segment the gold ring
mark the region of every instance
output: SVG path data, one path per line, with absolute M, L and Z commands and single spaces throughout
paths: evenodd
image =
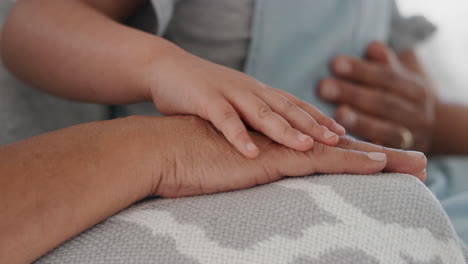
M 412 148 L 414 144 L 414 138 L 412 132 L 406 128 L 401 128 L 400 130 L 400 134 L 402 139 L 400 147 L 400 149 L 404 150 L 408 150 Z

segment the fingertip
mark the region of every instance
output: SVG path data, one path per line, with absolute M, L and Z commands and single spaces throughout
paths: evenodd
M 323 136 L 324 139 L 326 144 L 334 146 L 339 142 L 339 138 L 337 134 L 327 129 L 324 133 Z
M 314 139 L 310 136 L 303 133 L 297 130 L 293 129 L 289 135 L 281 141 L 275 141 L 285 146 L 298 151 L 306 151 L 312 148 L 312 147 L 314 143 Z
M 333 131 L 333 132 L 337 133 L 340 136 L 342 136 L 346 134 L 346 129 L 335 121 L 334 120 Z
M 348 58 L 344 56 L 339 56 L 337 57 L 336 57 L 332 64 L 332 68 L 333 72 L 339 75 L 346 75 L 352 72 L 352 65 L 349 59 L 350 58 Z
M 424 153 L 417 151 L 406 151 L 407 154 L 412 157 L 418 159 L 425 161 L 427 161 L 427 159 Z
M 336 118 L 339 123 L 344 127 L 348 129 L 353 129 L 357 122 L 358 116 L 355 111 L 354 111 L 349 107 L 345 105 L 343 105 L 339 107 L 339 108 L 336 112 Z
M 324 79 L 320 84 L 317 90 L 317 92 L 318 96 L 327 101 L 331 101 L 332 102 L 337 100 L 340 96 L 340 90 L 336 82 L 337 81 L 333 81 L 330 79 Z
M 377 41 L 372 41 L 369 45 L 366 52 L 366 56 L 371 59 L 376 60 L 380 62 L 388 63 L 390 60 L 389 51 L 387 47 L 387 46 L 382 43 Z
M 250 142 L 246 144 L 246 150 L 250 153 L 258 152 L 259 150 L 257 146 L 252 142 Z
M 427 172 L 425 168 L 424 170 L 419 173 L 415 175 L 420 181 L 424 183 L 426 181 L 427 177 Z
M 415 171 L 421 171 L 421 170 L 426 168 L 427 162 L 427 158 L 424 153 L 416 151 L 406 151 L 407 155 L 411 157 L 414 161 L 413 163 L 416 167 L 417 170 Z
M 311 137 L 307 135 L 300 133 L 297 135 L 297 139 L 299 142 L 299 144 L 295 149 L 302 151 L 306 151 L 313 147 L 314 141 L 315 140 Z
M 374 52 L 380 48 L 380 43 L 377 41 L 371 41 L 367 47 L 366 50 L 366 54 L 369 56 L 371 56 L 375 53 Z
M 321 94 L 321 90 L 325 88 L 322 87 L 325 87 L 326 83 L 330 81 L 330 78 L 324 78 L 319 81 L 317 85 L 317 89 L 315 89 L 315 94 L 318 96 L 322 95 Z
M 260 151 L 256 145 L 252 142 L 250 142 L 246 144 L 245 147 L 244 155 L 249 158 L 253 158 L 251 159 L 258 157 Z
M 368 159 L 372 161 L 372 163 L 370 163 L 368 168 L 370 173 L 376 173 L 380 172 L 385 169 L 386 166 L 388 161 L 386 154 L 378 152 L 369 152 L 365 154 L 368 158 Z

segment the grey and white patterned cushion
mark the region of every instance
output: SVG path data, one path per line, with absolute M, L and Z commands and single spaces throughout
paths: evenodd
M 375 176 L 353 175 L 330 175 L 293 178 L 250 189 L 212 195 L 175 199 L 148 199 L 123 211 L 63 244 L 40 259 L 36 263 L 297 263 L 407 263 L 450 264 L 467 263 L 467 248 L 460 242 L 440 205 L 424 185 L 411 176 L 396 174 L 380 174 Z

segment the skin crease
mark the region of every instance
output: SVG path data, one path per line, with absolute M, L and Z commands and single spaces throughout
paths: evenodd
M 297 176 L 318 173 L 346 173 L 371 174 L 382 170 L 412 174 L 421 180 L 425 179 L 426 158 L 420 153 L 394 150 L 342 137 L 336 148 L 316 142 L 314 148 L 305 152 L 296 151 L 278 144 L 258 133 L 249 133 L 261 149 L 261 154 L 255 159 L 246 158 L 236 151 L 223 135 L 208 122 L 198 117 L 189 116 L 171 117 L 137 117 L 132 117 L 84 124 L 41 135 L 12 144 L 0 147 L 0 234 L 0 263 L 29 263 L 59 244 L 134 203 L 152 194 L 164 197 L 179 197 L 206 194 L 252 187 L 278 180 L 286 176 Z
M 368 141 L 390 147 L 399 148 L 402 141 L 401 128 L 407 128 L 412 132 L 414 139 L 414 150 L 422 151 L 429 155 L 448 154 L 458 154 L 462 155 L 468 153 L 468 106 L 449 103 L 438 99 L 420 65 L 413 51 L 407 50 L 397 55 L 393 54 L 384 44 L 377 42 L 371 42 L 366 51 L 367 58 L 362 59 L 346 56 L 338 56 L 332 63 L 332 70 L 336 76 L 322 81 L 318 88 L 318 94 L 324 101 L 339 104 L 335 117 L 348 131 Z M 330 94 L 330 87 L 337 90 Z
M 146 1 L 86 0 L 67 2 L 59 0 L 22 0 L 15 5 L 6 22 L 2 39 L 2 51 L 5 64 L 12 73 L 33 86 L 52 94 L 74 100 L 111 104 L 127 104 L 148 101 L 152 101 L 161 113 L 168 115 L 190 114 L 200 116 L 212 122 L 241 153 L 250 158 L 258 156 L 259 152 L 249 135 L 243 121 L 253 128 L 265 134 L 279 143 L 297 150 L 305 151 L 313 146 L 314 140 L 330 145 L 337 144 L 339 135 L 343 135 L 346 130 L 312 106 L 288 94 L 281 93 L 241 72 L 215 64 L 188 53 L 162 38 L 122 25 L 120 21 L 131 14 Z

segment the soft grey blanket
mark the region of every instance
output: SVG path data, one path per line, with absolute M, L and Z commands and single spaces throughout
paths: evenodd
M 418 263 L 448 264 L 467 263 L 467 249 L 458 239 L 446 215 L 437 201 L 424 185 L 411 176 L 394 174 L 381 174 L 376 176 L 342 175 L 315 176 L 287 179 L 279 182 L 250 189 L 207 196 L 176 199 L 150 199 L 132 206 L 65 243 L 42 258 L 37 263 L 348 263 L 405 263 L 409 264 Z

